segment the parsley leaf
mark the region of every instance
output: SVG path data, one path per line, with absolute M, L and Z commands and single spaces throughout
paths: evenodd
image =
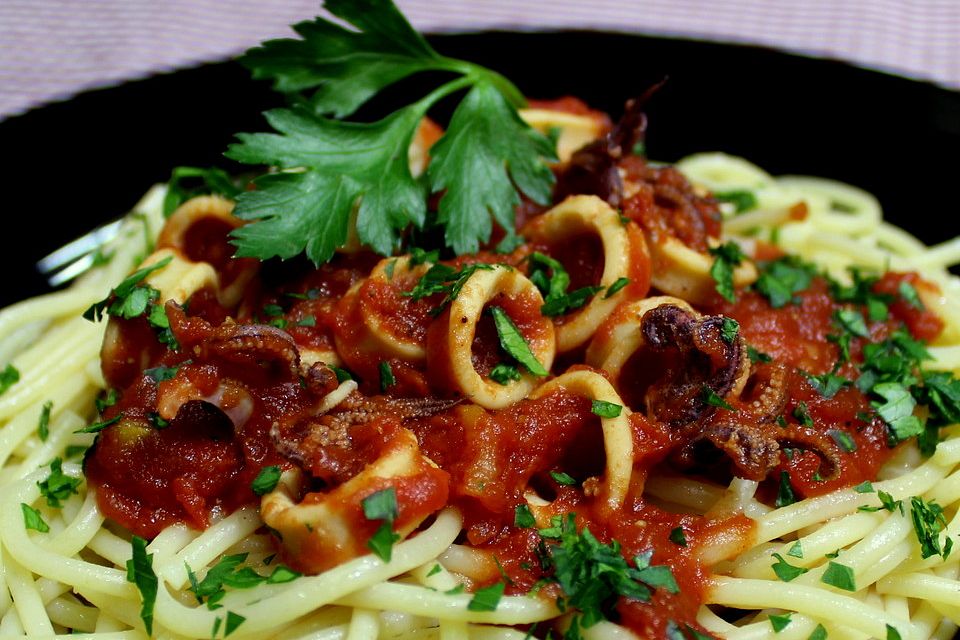
M 491 215 L 505 229 L 514 229 L 514 209 L 520 203 L 517 188 L 535 202 L 544 204 L 550 201 L 553 176 L 543 159 L 555 159 L 548 139 L 525 124 L 501 92 L 491 82 L 483 81 L 476 83 L 453 114 L 446 133 L 431 149 L 432 158 L 427 174 L 433 192 L 446 191 L 439 204 L 438 221 L 446 226 L 446 243 L 458 254 L 477 252 L 480 242 L 488 241 L 492 228 L 490 222 Z
M 53 402 L 51 401 L 47 401 L 42 405 L 41 414 L 38 423 L 38 427 L 37 432 L 40 439 L 45 442 L 49 436 L 49 424 Z
M 904 385 L 894 382 L 887 382 L 874 385 L 870 391 L 884 398 L 884 402 L 873 401 L 871 404 L 889 428 L 888 437 L 889 442 L 892 446 L 911 437 L 919 435 L 923 432 L 924 428 L 919 418 L 912 414 L 917 403 L 910 392 Z
M 773 361 L 772 357 L 765 353 L 759 351 L 755 348 L 749 345 L 748 344 L 747 349 L 748 356 L 751 362 L 755 364 L 760 363 L 768 363 Z
M 675 544 L 682 547 L 687 547 L 687 542 L 684 530 L 682 526 L 679 526 L 673 529 L 669 535 L 669 540 Z
M 564 472 L 551 471 L 550 474 L 551 478 L 559 484 L 565 486 L 574 486 L 577 484 L 577 480 L 575 478 Z
M 244 616 L 228 611 L 226 617 L 224 637 L 231 635 L 246 619 Z
M 159 261 L 136 271 L 125 279 L 111 291 L 106 298 L 92 305 L 83 313 L 83 317 L 89 321 L 96 322 L 100 321 L 105 311 L 109 314 L 130 318 L 135 317 L 146 311 L 147 303 L 155 297 L 152 292 L 157 292 L 150 286 L 138 286 L 149 274 L 166 266 L 172 261 L 172 255 Z
M 423 227 L 429 193 L 442 193 L 437 221 L 444 228 L 446 244 L 459 254 L 473 252 L 491 236 L 493 218 L 510 233 L 514 228 L 514 207 L 520 202 L 518 190 L 536 202 L 548 203 L 554 176 L 545 162 L 556 158 L 550 140 L 523 123 L 515 109 L 525 103 L 522 94 L 502 76 L 477 65 L 441 56 L 416 32 L 390 0 L 326 0 L 326 10 L 355 29 L 348 29 L 322 17 L 295 26 L 302 40 L 274 40 L 248 52 L 243 61 L 258 78 L 273 78 L 276 88 L 292 95 L 295 108 L 267 111 L 268 122 L 279 134 L 242 134 L 226 155 L 246 164 L 266 164 L 279 167 L 281 172 L 256 179 L 257 190 L 239 194 L 236 215 L 256 221 L 233 232 L 239 256 L 290 258 L 304 250 L 316 264 L 325 261 L 345 242 L 352 215 L 356 214 L 356 230 L 360 241 L 382 254 L 390 254 L 407 226 Z M 375 123 L 358 123 L 329 119 L 349 116 L 381 90 L 406 77 L 424 71 L 445 71 L 459 75 L 424 97 Z M 425 182 L 415 181 L 408 167 L 407 150 L 423 116 L 442 98 L 463 88 L 469 91 L 455 110 L 444 135 L 433 148 Z
M 767 298 L 773 308 L 780 308 L 791 302 L 796 302 L 794 295 L 809 288 L 817 269 L 809 264 L 805 263 L 796 256 L 786 256 L 762 265 L 758 279 L 754 285 L 755 289 Z
M 135 584 L 141 596 L 142 604 L 140 612 L 140 616 L 144 623 L 148 635 L 152 635 L 153 614 L 158 588 L 158 579 L 153 569 L 153 554 L 146 554 L 147 541 L 136 535 L 132 539 L 132 558 L 126 561 L 127 575 L 127 581 Z
M 19 381 L 20 377 L 19 371 L 11 364 L 7 364 L 2 371 L 0 369 L 0 396 L 7 392 L 13 385 Z
M 25 503 L 21 503 L 21 508 L 23 515 L 25 529 L 39 531 L 37 532 L 46 533 L 50 531 L 49 526 L 44 520 L 40 512 Z
M 602 418 L 614 418 L 620 416 L 623 408 L 621 405 L 600 400 L 591 400 L 591 412 L 596 415 Z
M 794 566 L 785 561 L 783 557 L 776 552 L 771 555 L 778 560 L 772 566 L 773 571 L 781 581 L 790 582 L 810 570 L 806 568 Z
M 858 311 L 851 309 L 840 309 L 835 312 L 833 318 L 839 326 L 851 334 L 858 337 L 869 338 L 870 334 L 865 322 L 863 315 Z
M 489 309 L 493 317 L 502 349 L 528 370 L 533 375 L 543 377 L 549 373 L 537 359 L 530 349 L 529 345 L 509 316 L 502 308 L 494 306 Z
M 821 582 L 845 590 L 853 592 L 856 591 L 855 578 L 852 568 L 836 562 L 830 561 L 824 573 L 821 578 Z
M 504 593 L 506 585 L 502 581 L 488 587 L 482 588 L 477 590 L 468 604 L 467 609 L 471 611 L 495 611 Z
M 393 532 L 392 525 L 398 514 L 398 507 L 395 488 L 391 487 L 370 494 L 361 501 L 365 517 L 369 520 L 381 520 L 382 524 L 368 541 L 367 546 L 379 557 L 385 562 L 389 562 L 392 556 L 392 546 L 401 537 Z
M 898 293 L 908 305 L 918 310 L 924 310 L 924 306 L 915 287 L 910 283 L 906 281 L 901 281 L 898 287 Z
M 319 114 L 331 113 L 337 117 L 350 115 L 382 89 L 414 73 L 442 67 L 444 61 L 412 27 L 392 3 L 375 0 L 348 2 L 341 0 L 329 0 L 323 4 L 332 14 L 354 26 L 357 30 L 348 29 L 322 18 L 294 25 L 293 29 L 302 39 L 281 39 L 269 41 L 247 52 L 239 61 L 250 69 L 255 79 L 272 79 L 277 91 L 292 94 L 315 90 L 309 101 L 311 108 Z
M 733 407 L 715 392 L 712 388 L 705 384 L 704 383 L 701 390 L 704 402 L 712 406 L 729 410 L 733 410 Z
M 608 299 L 624 288 L 631 283 L 631 279 L 624 277 L 619 277 L 615 282 L 608 287 L 606 292 L 603 299 Z
M 709 253 L 715 258 L 709 273 L 715 282 L 715 289 L 723 298 L 732 303 L 736 301 L 733 279 L 734 269 L 746 258 L 739 246 L 734 242 L 730 241 L 715 247 L 709 248 Z
M 435 294 L 443 293 L 445 297 L 433 313 L 440 313 L 447 303 L 457 298 L 461 289 L 468 279 L 478 270 L 492 270 L 493 266 L 483 263 L 464 265 L 458 270 L 446 264 L 439 263 L 434 265 L 422 276 L 413 289 L 401 294 L 416 301 Z
M 509 364 L 499 363 L 490 372 L 489 377 L 496 382 L 505 386 L 511 381 L 521 380 L 521 375 L 517 368 Z
M 921 548 L 921 557 L 925 559 L 934 555 L 939 555 L 945 560 L 949 554 L 953 543 L 951 538 L 947 537 L 945 545 L 941 548 L 939 533 L 946 528 L 947 523 L 943 508 L 934 501 L 927 502 L 918 497 L 911 497 L 911 518 L 915 532 Z
M 789 473 L 785 471 L 780 471 L 780 479 L 778 487 L 778 493 L 775 502 L 775 506 L 779 508 L 785 506 L 792 504 L 797 501 L 791 485 Z
M 281 471 L 279 466 L 275 465 L 271 465 L 262 468 L 252 483 L 251 487 L 255 495 L 262 496 L 274 490 L 281 476 Z
M 268 122 L 278 133 L 237 134 L 240 142 L 230 146 L 226 156 L 241 163 L 274 165 L 283 169 L 278 173 L 264 175 L 254 180 L 257 189 L 240 194 L 234 214 L 241 219 L 256 221 L 231 232 L 238 257 L 291 258 L 303 252 L 316 264 L 328 261 L 336 248 L 345 244 L 352 215 L 356 214 L 356 229 L 361 242 L 383 255 L 391 254 L 399 242 L 399 232 L 411 223 L 421 227 L 426 217 L 425 191 L 410 173 L 406 151 L 424 111 L 421 105 L 411 105 L 373 123 L 351 123 L 319 118 L 301 109 L 275 109 L 265 113 Z
M 164 198 L 163 207 L 164 217 L 168 217 L 184 202 L 192 197 L 206 193 L 215 193 L 231 199 L 235 198 L 242 191 L 233 182 L 230 176 L 224 170 L 214 167 L 206 168 L 186 166 L 180 166 L 173 169 L 167 185 L 167 192 Z M 199 181 L 203 185 L 190 188 L 184 186 L 184 182 L 196 182 Z
M 756 208 L 757 204 L 757 199 L 753 192 L 745 190 L 734 190 L 725 192 L 714 193 L 715 199 L 721 202 L 728 202 L 734 204 L 736 213 L 739 214 L 750 210 Z
M 808 640 L 825 640 L 828 638 L 828 634 L 824 626 L 818 623 L 814 630 L 808 638 Z
M 734 342 L 739 332 L 739 323 L 735 320 L 725 316 L 722 321 L 721 331 L 721 335 L 724 341 L 731 345 Z
M 536 521 L 527 504 L 521 504 L 516 506 L 514 523 L 517 528 L 532 528 L 536 526 Z
M 381 361 L 379 365 L 380 389 L 382 393 L 386 393 L 390 386 L 394 386 L 397 382 L 392 370 L 392 368 L 389 361 Z
M 68 476 L 62 472 L 62 460 L 58 457 L 52 460 L 50 464 L 51 473 L 45 480 L 37 482 L 41 495 L 45 498 L 48 505 L 53 508 L 61 508 L 64 501 L 68 500 L 70 496 L 78 493 L 77 489 L 83 480 Z
M 769 619 L 771 626 L 775 633 L 779 633 L 789 625 L 791 621 L 791 614 L 788 613 L 783 615 L 770 614 Z
M 821 394 L 824 398 L 831 399 L 845 386 L 849 386 L 853 383 L 846 378 L 831 373 L 828 373 L 817 376 L 808 374 L 807 379 L 811 386 Z

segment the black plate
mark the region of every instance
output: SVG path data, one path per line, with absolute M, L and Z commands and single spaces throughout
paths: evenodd
M 839 62 L 805 58 L 759 48 L 595 32 L 497 33 L 433 37 L 439 52 L 489 65 L 513 79 L 527 95 L 546 98 L 570 94 L 582 96 L 595 106 L 617 114 L 625 100 L 668 75 L 670 80 L 649 106 L 649 155 L 669 161 L 696 151 L 721 150 L 749 158 L 773 173 L 802 173 L 834 177 L 877 193 L 889 217 L 931 243 L 960 234 L 954 194 L 960 170 L 960 94 L 927 84 L 848 66 Z M 46 290 L 32 264 L 48 251 L 128 209 L 152 183 L 165 180 L 174 165 L 225 165 L 221 155 L 235 132 L 265 130 L 259 112 L 282 101 L 263 84 L 250 81 L 247 71 L 231 63 L 220 63 L 96 91 L 0 123 L 0 147 L 8 165 L 3 177 L 8 244 L 1 260 L 7 277 L 0 295 L 0 305 Z M 13 227 L 27 227 L 27 237 Z

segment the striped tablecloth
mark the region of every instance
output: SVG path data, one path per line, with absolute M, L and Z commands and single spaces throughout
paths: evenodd
M 538 30 L 565 28 L 622 31 L 764 45 L 805 54 L 835 58 L 960 89 L 960 0 L 638 0 L 623 2 L 609 0 L 397 0 L 415 26 L 426 32 L 459 32 L 489 29 Z M 232 56 L 264 39 L 289 35 L 288 24 L 314 16 L 320 9 L 316 0 L 0 0 L 0 119 L 36 105 L 68 97 L 84 89 Z

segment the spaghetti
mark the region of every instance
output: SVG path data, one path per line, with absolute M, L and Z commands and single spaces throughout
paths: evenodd
M 814 178 L 774 178 L 741 159 L 715 154 L 692 156 L 667 169 L 628 153 L 614 162 L 622 183 L 616 192 L 597 187 L 588 160 L 609 159 L 610 137 L 600 118 L 542 104 L 529 115 L 535 127 L 562 127 L 559 203 L 531 215 L 522 230 L 527 242 L 509 254 L 482 253 L 443 261 L 422 251 L 380 259 L 362 252 L 342 255 L 322 268 L 275 272 L 249 259 L 230 259 L 227 233 L 238 226 L 227 201 L 212 195 L 189 201 L 164 222 L 162 186 L 147 194 L 109 249 L 114 257 L 68 290 L 16 304 L 0 313 L 0 351 L 21 377 L 0 399 L 0 542 L 0 636 L 56 637 L 78 631 L 99 638 L 269 637 L 274 638 L 522 638 L 557 633 L 588 638 L 952 638 L 960 620 L 960 555 L 948 552 L 960 532 L 960 431 L 945 425 L 935 452 L 923 458 L 912 440 L 890 449 L 887 423 L 909 429 L 916 401 L 898 414 L 852 382 L 870 368 L 872 343 L 919 349 L 931 338 L 929 366 L 946 373 L 960 369 L 960 284 L 946 269 L 960 260 L 957 240 L 930 248 L 882 220 L 875 199 L 852 187 Z M 583 589 L 619 570 L 621 585 L 592 606 Z M 790 270 L 783 304 L 773 303 L 771 264 Z M 831 274 L 835 289 L 801 262 L 783 258 L 780 246 Z M 80 315 L 99 301 L 107 322 L 90 323 Z M 734 296 L 719 292 L 725 260 Z M 892 272 L 869 280 L 850 267 Z M 140 246 L 143 224 L 158 246 Z M 867 300 L 843 298 L 860 283 Z

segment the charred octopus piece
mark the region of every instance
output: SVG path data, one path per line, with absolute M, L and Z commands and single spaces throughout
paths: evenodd
M 216 327 L 201 318 L 187 316 L 182 307 L 171 301 L 167 303 L 166 309 L 173 333 L 180 345 L 192 355 L 195 361 L 205 362 L 212 361 L 227 364 L 250 371 L 268 371 L 287 380 L 297 380 L 299 372 L 299 354 L 293 338 L 285 332 L 272 326 L 259 324 L 238 324 L 228 321 Z
M 670 360 L 662 382 L 655 383 L 647 390 L 645 401 L 648 414 L 654 419 L 678 427 L 695 422 L 703 422 L 716 412 L 717 407 L 708 402 L 708 396 L 711 392 L 721 398 L 741 390 L 749 368 L 749 361 L 743 339 L 738 335 L 728 342 L 722 332 L 724 318 L 720 316 L 697 317 L 675 305 L 661 305 L 647 312 L 642 319 L 641 328 L 646 345 L 655 351 L 673 353 L 676 357 Z
M 643 141 L 647 125 L 647 118 L 643 110 L 646 103 L 663 85 L 663 81 L 649 88 L 642 96 L 627 101 L 624 114 L 615 127 L 605 136 L 575 152 L 559 179 L 555 193 L 555 201 L 560 202 L 568 196 L 581 194 L 596 195 L 606 201 L 614 208 L 621 207 L 623 200 L 623 183 L 617 163 L 633 149 L 636 144 Z

